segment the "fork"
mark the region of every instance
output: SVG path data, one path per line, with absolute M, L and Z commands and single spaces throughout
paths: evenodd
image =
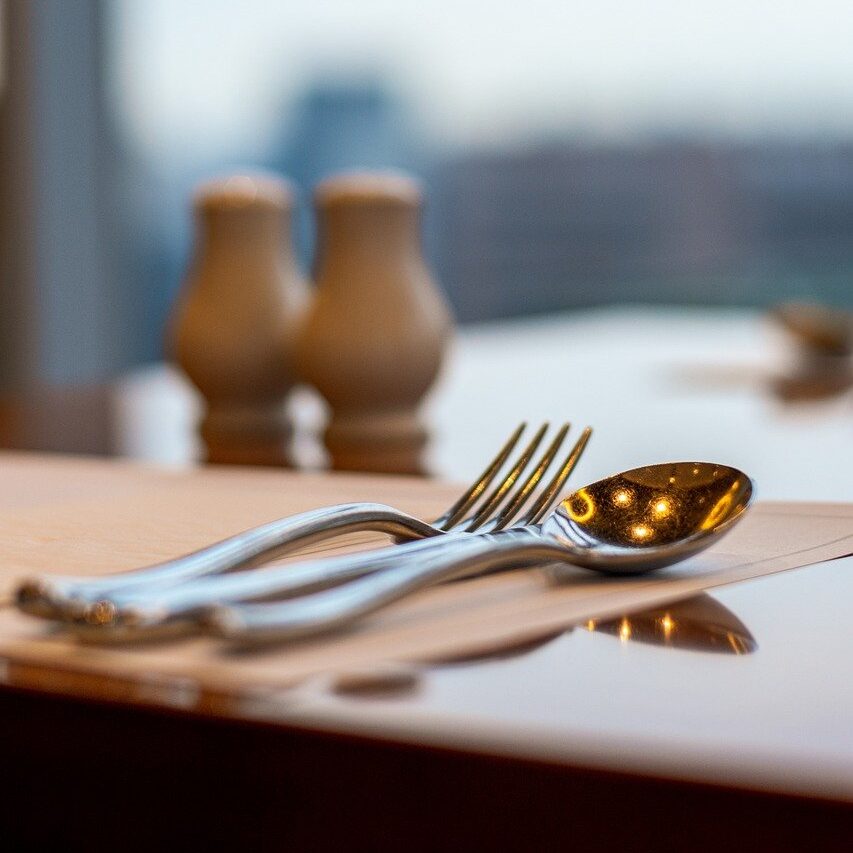
M 188 629 L 214 604 L 285 598 L 321 587 L 334 585 L 393 567 L 399 558 L 398 549 L 389 549 L 388 555 L 373 551 L 350 560 L 330 559 L 308 561 L 223 577 L 204 578 L 190 583 L 146 591 L 123 590 L 90 606 L 73 621 L 83 637 L 98 642 L 121 642 L 158 636 Z M 491 533 L 537 523 L 548 511 L 559 496 L 563 485 L 581 457 L 592 431 L 587 427 L 559 466 L 551 480 L 534 493 L 536 486 L 550 467 L 569 429 L 568 423 L 561 429 L 535 466 L 533 472 L 517 487 L 500 512 L 474 525 L 458 525 L 436 539 L 463 538 L 470 534 Z M 509 474 L 515 472 L 523 458 L 532 456 L 544 433 L 543 426 Z M 440 540 L 408 546 L 423 551 L 441 545 Z M 507 495 L 518 475 L 504 479 L 499 487 Z M 485 503 L 482 512 L 494 501 L 494 493 Z M 511 524 L 525 506 L 529 506 L 522 517 Z
M 501 508 L 512 486 L 523 473 L 547 431 L 547 424 L 542 425 L 514 464 L 472 515 L 467 516 L 504 466 L 526 427 L 523 422 L 512 434 L 483 472 L 443 514 L 431 524 L 382 504 L 356 503 L 320 508 L 261 525 L 184 556 L 148 567 L 108 577 L 86 578 L 60 576 L 41 576 L 23 581 L 18 588 L 16 598 L 19 608 L 33 615 L 64 621 L 75 620 L 97 609 L 119 593 L 151 593 L 162 588 L 251 566 L 301 546 L 353 531 L 389 532 L 400 540 L 424 538 L 457 531 L 473 532 L 487 523 L 497 529 L 507 525 L 520 506 L 514 497 Z M 550 464 L 570 426 L 565 423 L 539 464 L 519 488 L 529 494 L 541 477 L 543 462 Z

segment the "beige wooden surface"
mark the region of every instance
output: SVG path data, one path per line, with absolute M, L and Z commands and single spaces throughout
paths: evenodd
M 263 468 L 217 467 L 178 470 L 91 458 L 6 452 L 0 455 L 0 534 L 4 561 L 0 596 L 7 598 L 11 578 L 25 571 L 56 571 L 70 573 L 95 574 L 132 568 L 184 553 L 258 524 L 305 509 L 357 500 L 387 502 L 423 517 L 434 517 L 458 495 L 459 488 L 416 478 L 298 473 Z M 330 548 L 322 544 L 307 549 L 311 552 Z

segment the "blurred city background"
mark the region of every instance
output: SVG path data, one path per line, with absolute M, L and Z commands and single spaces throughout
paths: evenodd
M 239 168 L 270 168 L 290 176 L 300 191 L 299 247 L 306 268 L 312 253 L 311 190 L 328 172 L 353 167 L 401 167 L 422 176 L 427 189 L 426 253 L 462 323 L 620 303 L 764 306 L 792 297 L 853 305 L 853 8 L 844 0 L 817 0 L 807 5 L 767 0 L 678 0 L 496 3 L 485 0 L 378 0 L 268 3 L 261 0 L 35 0 L 5 3 L 0 178 L 4 286 L 0 295 L 0 383 L 93 381 L 162 357 L 163 327 L 191 251 L 190 193 L 197 180 Z

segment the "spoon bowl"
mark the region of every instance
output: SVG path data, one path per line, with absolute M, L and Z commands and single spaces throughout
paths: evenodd
M 664 567 L 680 561 L 708 547 L 738 521 L 751 503 L 754 488 L 751 479 L 738 469 L 718 464 L 697 462 L 676 462 L 640 467 L 604 479 L 579 489 L 565 498 L 543 524 L 542 533 L 556 539 L 569 550 L 573 564 L 586 568 L 614 574 L 635 574 Z

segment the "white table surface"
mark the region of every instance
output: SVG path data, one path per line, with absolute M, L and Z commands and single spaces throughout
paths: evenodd
M 774 395 L 768 380 L 786 370 L 791 354 L 782 335 L 757 312 L 708 310 L 619 308 L 465 327 L 460 330 L 440 381 L 425 408 L 433 433 L 429 469 L 444 479 L 464 481 L 474 476 L 519 420 L 592 424 L 596 433 L 572 481 L 579 483 L 642 464 L 675 459 L 720 461 L 746 470 L 756 482 L 760 499 L 853 501 L 853 394 L 818 402 L 787 404 Z M 198 452 L 193 425 L 199 410 L 198 399 L 178 372 L 156 365 L 133 373 L 117 386 L 118 453 L 167 464 L 188 464 Z M 318 456 L 312 432 L 322 420 L 322 406 L 309 392 L 300 392 L 294 400 L 304 457 L 314 462 Z

